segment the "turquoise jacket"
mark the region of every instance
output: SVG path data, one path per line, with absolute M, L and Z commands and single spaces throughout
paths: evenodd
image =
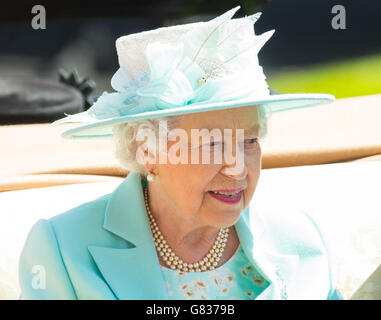
M 139 174 L 132 172 L 113 192 L 71 209 L 52 218 L 38 220 L 30 230 L 19 260 L 19 277 L 21 289 L 21 299 L 168 299 L 164 282 L 151 233 L 144 203 L 143 188 Z M 293 208 L 270 206 L 261 208 L 249 205 L 242 213 L 235 226 L 243 249 L 249 260 L 270 283 L 269 287 L 256 299 L 341 299 L 333 284 L 327 249 L 316 224 L 303 211 Z

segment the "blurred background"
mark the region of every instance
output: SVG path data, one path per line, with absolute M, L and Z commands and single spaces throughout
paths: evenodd
M 120 36 L 169 25 L 209 20 L 236 6 L 241 6 L 235 17 L 239 17 L 261 11 L 263 15 L 255 25 L 256 35 L 275 28 L 275 33 L 260 52 L 259 58 L 271 88 L 279 93 L 306 92 L 319 92 L 332 94 L 339 98 L 381 93 L 381 1 L 333 0 L 257 0 L 237 1 L 221 0 L 111 1 L 20 1 L 2 1 L 0 5 L 0 124 L 48 122 L 64 117 L 63 112 L 72 113 L 86 110 L 97 97 L 105 91 L 112 92 L 110 81 L 113 74 L 119 67 L 114 42 Z M 31 22 L 34 15 L 31 10 L 35 4 L 43 5 L 46 10 L 46 29 L 32 29 Z M 331 23 L 335 15 L 331 9 L 338 4 L 345 8 L 345 29 L 334 30 Z

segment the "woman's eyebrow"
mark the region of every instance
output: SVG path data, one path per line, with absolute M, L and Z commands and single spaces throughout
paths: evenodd
M 224 128 L 209 126 L 205 126 L 195 129 L 198 130 L 207 129 L 208 131 L 217 130 L 221 130 L 222 134 L 224 130 Z M 254 124 L 253 126 L 248 129 L 240 128 L 235 128 L 238 129 L 244 129 L 245 131 L 245 133 L 251 133 L 255 131 L 259 130 L 259 124 Z M 227 128 L 225 129 L 229 129 L 231 128 Z
M 256 124 L 255 125 L 248 129 L 245 129 L 245 133 L 254 133 L 254 132 L 259 130 L 259 126 L 260 125 Z

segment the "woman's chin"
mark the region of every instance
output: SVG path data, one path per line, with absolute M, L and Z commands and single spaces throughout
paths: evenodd
M 209 224 L 221 227 L 226 227 L 234 225 L 238 220 L 240 216 L 242 211 L 240 208 L 234 209 L 230 208 L 229 210 L 227 209 L 217 209 L 209 211 L 211 215 L 208 220 L 212 223 Z
M 230 216 L 229 218 L 225 219 L 221 219 L 217 221 L 213 224 L 219 228 L 225 228 L 233 226 L 239 219 L 240 216 L 238 215 L 236 216 Z

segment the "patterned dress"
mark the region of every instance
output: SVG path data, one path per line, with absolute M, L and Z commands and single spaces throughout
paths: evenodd
M 240 245 L 233 256 L 224 264 L 216 269 L 203 272 L 186 272 L 170 269 L 161 265 L 161 268 L 165 281 L 167 292 L 170 298 L 175 300 L 194 299 L 206 299 L 217 300 L 221 299 L 226 300 L 230 299 L 249 300 L 254 300 L 258 295 L 264 291 L 270 283 L 260 275 L 249 262 Z

